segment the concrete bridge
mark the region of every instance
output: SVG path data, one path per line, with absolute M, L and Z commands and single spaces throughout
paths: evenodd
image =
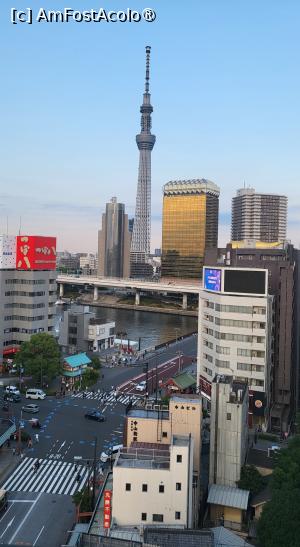
M 199 292 L 202 287 L 202 282 L 194 280 L 184 280 L 180 279 L 175 281 L 167 280 L 162 279 L 158 281 L 141 280 L 126 278 L 120 278 L 98 277 L 76 275 L 58 274 L 57 278 L 57 282 L 59 285 L 59 296 L 63 298 L 64 292 L 64 285 L 68 284 L 75 285 L 86 285 L 94 288 L 94 301 L 98 301 L 98 288 L 101 287 L 118 288 L 135 292 L 135 305 L 140 305 L 140 293 L 142 292 L 173 293 L 182 294 L 182 308 L 187 309 L 188 294 L 199 294 Z

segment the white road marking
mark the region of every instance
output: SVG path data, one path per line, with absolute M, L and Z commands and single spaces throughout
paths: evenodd
M 40 493 L 37 497 L 33 504 L 32 504 L 30 508 L 21 522 L 13 535 L 8 543 L 9 545 L 13 543 L 15 538 L 24 524 L 30 514 L 34 508 L 36 504 L 39 500 L 42 495 L 42 493 Z
M 40 531 L 36 539 L 33 544 L 33 547 L 35 546 L 44 529 L 46 527 L 44 526 L 43 526 Z
M 16 515 L 15 515 L 7 525 L 5 529 L 0 537 L 1 539 L 4 536 L 9 527 L 11 527 L 12 524 L 14 520 Z

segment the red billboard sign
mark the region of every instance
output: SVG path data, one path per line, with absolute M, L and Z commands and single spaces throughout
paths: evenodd
M 110 529 L 111 517 L 111 505 L 112 491 L 110 490 L 105 490 L 104 493 L 104 528 L 108 529 L 109 527 Z
M 56 237 L 34 236 L 17 236 L 16 255 L 16 268 L 20 270 L 56 270 Z

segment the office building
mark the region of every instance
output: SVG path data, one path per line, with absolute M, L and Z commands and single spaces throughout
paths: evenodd
M 211 402 L 210 447 L 209 483 L 214 484 L 237 487 L 237 483 L 240 479 L 241 469 L 245 463 L 248 445 L 248 410 L 249 406 L 248 393 L 248 387 L 247 383 L 234 381 L 232 376 L 216 375 L 212 383 Z
M 217 374 L 230 375 L 237 381 L 247 382 L 249 387 L 249 425 L 260 425 L 264 428 L 268 427 L 271 401 L 271 373 L 273 364 L 272 341 L 273 315 L 273 297 L 267 293 L 267 270 L 218 267 L 210 268 L 205 266 L 203 277 L 203 288 L 200 292 L 199 305 L 197 379 L 201 391 L 205 398 L 210 401 L 212 380 Z
M 141 115 L 141 131 L 136 137 L 136 141 L 139 151 L 139 166 L 135 213 L 131 245 L 131 255 L 130 259 L 131 265 L 131 277 L 149 276 L 150 271 L 146 266 L 144 273 L 141 265 L 145 264 L 147 258 L 150 253 L 151 225 L 151 153 L 155 143 L 156 138 L 151 132 L 151 115 L 153 111 L 149 89 L 150 75 L 150 55 L 151 49 L 148 45 L 146 48 L 146 66 L 145 89 L 143 96 L 143 103 L 140 109 Z
M 29 340 L 32 334 L 44 332 L 54 334 L 56 291 L 56 238 L 37 236 L 16 236 L 2 235 L 0 239 L 0 366 L 4 357 L 8 357 L 17 352 L 23 342 Z
M 236 195 L 232 200 L 232 216 L 231 237 L 232 241 L 238 241 L 248 239 L 253 239 L 265 242 L 276 242 L 286 240 L 287 218 L 287 197 L 283 195 L 256 193 L 254 188 L 244 188 L 238 190 Z
M 83 275 L 89 275 L 87 274 L 96 275 L 98 268 L 98 259 L 97 255 L 91 254 L 86 254 L 85 256 L 81 256 L 80 259 L 80 270 L 82 271 Z
M 96 318 L 96 314 L 89 311 L 89 306 L 72 306 L 72 308 L 64 311 L 60 326 L 59 343 L 63 350 L 68 353 L 85 352 L 96 352 L 113 347 L 115 338 L 115 322 L 110 322 L 102 324 L 100 320 Z
M 125 213 L 125 205 L 117 202 L 117 200 L 114 196 L 106 206 L 106 211 L 102 216 L 102 227 L 98 234 L 98 275 L 102 277 L 116 277 L 118 278 L 129 277 L 130 269 L 130 235 L 128 227 L 128 217 Z
M 226 265 L 241 268 L 266 268 L 268 272 L 268 293 L 274 297 L 274 318 L 273 325 L 274 331 L 272 343 L 273 359 L 273 365 L 270 378 L 271 384 L 271 429 L 284 432 L 288 431 L 291 420 L 299 406 L 300 366 L 300 326 L 299 322 L 300 314 L 300 251 L 296 249 L 290 244 L 285 243 L 269 244 L 258 242 L 241 242 L 228 244 L 225 253 Z M 212 252 L 207 258 L 210 264 L 216 264 Z
M 167 444 L 143 443 L 135 442 L 129 447 L 121 449 L 120 453 L 116 460 L 113 470 L 113 493 L 112 518 L 116 526 L 143 526 L 151 524 L 158 526 L 177 526 L 191 529 L 194 520 L 192 499 L 193 471 L 193 440 L 191 436 L 183 436 L 173 435 Z
M 182 278 L 201 278 L 204 256 L 206 249 L 217 247 L 218 234 L 219 189 L 214 183 L 204 179 L 196 179 L 197 180 L 176 181 L 165 184 L 163 192 L 162 249 L 162 262 L 161 269 L 163 277 Z

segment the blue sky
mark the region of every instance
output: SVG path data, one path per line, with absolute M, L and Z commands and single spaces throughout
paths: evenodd
M 9 233 L 16 233 L 21 215 L 23 232 L 57 235 L 59 250 L 96 251 L 97 233 L 104 205 L 113 194 L 125 203 L 129 214 L 134 215 L 138 165 L 138 151 L 134 140 L 140 126 L 139 107 L 142 99 L 146 45 L 152 45 L 151 84 L 153 112 L 153 133 L 158 137 L 152 156 L 152 247 L 160 246 L 161 229 L 162 185 L 172 179 L 206 177 L 221 187 L 219 243 L 224 244 L 229 237 L 231 198 L 245 182 L 260 191 L 286 193 L 289 198 L 289 237 L 299 246 L 300 198 L 299 110 L 300 4 L 298 0 L 129 0 L 122 2 L 115 0 L 46 0 L 2 0 L 0 18 L 1 61 L 0 114 L 1 118 L 0 147 L 1 152 L 0 231 L 6 231 L 6 217 L 9 216 Z M 60 10 L 66 7 L 89 10 L 101 7 L 115 10 L 127 8 L 140 9 L 150 7 L 156 10 L 157 18 L 154 23 L 88 23 L 13 25 L 9 22 L 11 7 Z

